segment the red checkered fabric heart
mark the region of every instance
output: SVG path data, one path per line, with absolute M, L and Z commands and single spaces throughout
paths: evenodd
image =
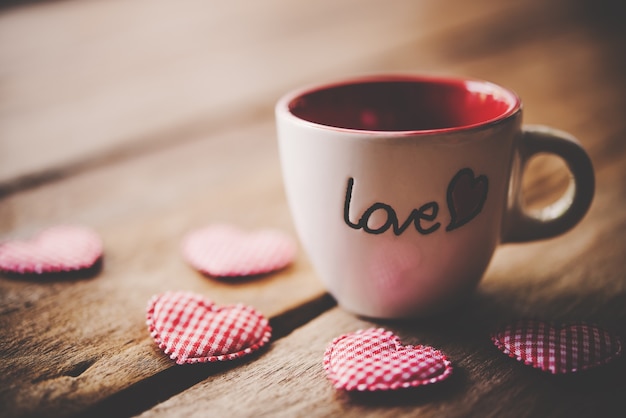
M 438 382 L 444 380 L 452 374 L 452 365 L 445 355 L 440 351 L 428 346 L 402 346 L 400 339 L 391 332 L 381 328 L 376 329 L 372 328 L 341 336 L 333 340 L 326 350 L 324 357 L 324 367 L 329 378 L 333 383 L 335 388 L 350 391 L 371 391 L 386 390 L 415 387 Z
M 90 268 L 101 258 L 103 250 L 102 242 L 98 234 L 89 228 L 78 226 L 56 226 L 44 230 L 30 240 L 11 240 L 0 244 L 0 270 L 11 273 L 28 274 L 34 273 L 38 274 L 75 271 Z
M 216 306 L 213 302 L 199 295 L 187 292 L 167 292 L 154 296 L 149 302 L 147 312 L 147 323 L 151 335 L 160 348 L 174 360 L 177 364 L 233 360 L 254 352 L 266 344 L 271 339 L 271 328 L 265 318 L 253 308 L 242 304 L 220 307 Z
M 555 374 L 569 373 L 585 370 L 608 363 L 621 355 L 621 342 L 619 337 L 605 330 L 594 324 L 580 322 L 556 326 L 539 320 L 521 320 L 504 326 L 492 335 L 492 341 L 505 354 L 535 368 Z
M 249 233 L 242 231 L 235 227 L 227 225 L 213 225 L 189 233 L 183 240 L 182 247 L 183 256 L 191 266 L 204 273 L 212 276 L 223 277 L 248 276 L 268 273 L 285 267 L 293 261 L 296 253 L 296 246 L 294 241 L 288 236 L 279 231 L 271 230 L 265 230 Z

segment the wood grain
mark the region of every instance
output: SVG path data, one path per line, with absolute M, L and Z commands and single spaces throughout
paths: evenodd
M 623 9 L 607 0 L 510 1 L 404 0 L 391 3 L 379 0 L 227 2 L 130 0 L 29 2 L 0 10 L 0 239 L 27 236 L 44 227 L 60 223 L 87 224 L 100 233 L 106 246 L 102 269 L 85 278 L 59 277 L 49 282 L 0 276 L 0 416 L 204 416 L 209 413 L 233 416 L 512 416 L 611 416 L 625 409 L 624 360 L 596 372 L 566 378 L 549 376 L 520 365 L 495 350 L 487 335 L 499 321 L 520 317 L 595 321 L 626 337 L 626 119 L 626 94 Z M 596 196 L 589 213 L 574 230 L 548 241 L 499 247 L 479 289 L 466 304 L 444 316 L 409 322 L 384 322 L 357 318 L 334 307 L 302 251 L 289 269 L 233 284 L 200 275 L 184 263 L 178 248 L 185 232 L 212 222 L 230 222 L 245 228 L 275 227 L 295 236 L 282 188 L 272 110 L 277 97 L 296 86 L 345 76 L 381 71 L 459 74 L 495 81 L 513 89 L 524 99 L 525 122 L 550 125 L 573 133 L 590 153 L 596 172 Z M 177 367 L 158 350 L 146 332 L 145 305 L 153 293 L 181 289 L 199 292 L 221 304 L 250 303 L 269 317 L 276 334 L 269 348 L 244 361 L 197 367 Z M 454 377 L 441 385 L 379 396 L 351 396 L 334 390 L 325 378 L 320 359 L 327 344 L 339 334 L 370 326 L 384 326 L 396 332 L 406 344 L 427 343 L 446 351 L 456 366 Z M 557 159 L 537 159 L 523 181 L 528 204 L 542 206 L 560 195 L 569 175 Z

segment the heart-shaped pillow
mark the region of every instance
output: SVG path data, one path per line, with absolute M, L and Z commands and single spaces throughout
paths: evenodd
M 219 307 L 209 300 L 200 295 L 188 292 L 168 292 L 154 296 L 149 302 L 147 310 L 147 324 L 151 335 L 160 348 L 174 360 L 177 364 L 233 360 L 254 352 L 266 344 L 271 339 L 271 328 L 265 318 L 252 307 L 241 304 Z
M 374 328 L 343 335 L 333 340 L 326 350 L 324 357 L 324 367 L 328 377 L 333 383 L 335 388 L 350 391 L 371 391 L 386 390 L 415 387 L 442 381 L 451 375 L 453 369 L 450 361 L 442 352 L 429 346 L 403 346 L 399 338 L 391 332 L 381 328 Z
M 187 262 L 196 269 L 211 276 L 222 277 L 248 276 L 267 273 L 284 268 L 293 261 L 296 253 L 296 246 L 294 241 L 288 236 L 280 231 L 268 229 L 252 232 L 245 232 L 233 226 L 217 224 L 209 226 L 192 232 L 185 236 L 182 243 L 182 253 Z
M 0 244 L 0 270 L 10 273 L 27 274 L 39 274 L 74 271 L 91 268 L 101 257 L 103 250 L 102 241 L 97 233 L 86 227 L 69 225 L 52 227 L 44 230 L 30 240 L 11 240 Z
M 621 341 L 619 337 L 594 324 L 579 322 L 559 325 L 537 320 L 520 320 L 503 326 L 492 335 L 492 342 L 505 354 L 535 368 L 555 374 L 570 373 L 589 369 L 606 364 L 621 355 Z

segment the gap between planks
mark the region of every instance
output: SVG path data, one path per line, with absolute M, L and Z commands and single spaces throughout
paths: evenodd
M 183 392 L 195 385 L 213 376 L 221 375 L 235 368 L 253 361 L 266 350 L 235 361 L 231 361 L 179 366 L 174 364 L 170 367 L 144 380 L 137 382 L 132 385 L 72 416 L 73 418 L 86 417 L 131 417 L 148 410 L 173 396 Z M 336 301 L 328 294 L 324 294 L 301 305 L 279 314 L 269 319 L 272 330 L 272 343 L 287 336 L 297 329 L 336 306 Z

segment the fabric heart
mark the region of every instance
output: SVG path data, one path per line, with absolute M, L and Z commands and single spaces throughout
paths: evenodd
M 160 348 L 178 364 L 232 360 L 254 352 L 266 344 L 271 339 L 271 328 L 265 318 L 253 308 L 242 304 L 220 307 L 202 296 L 188 292 L 168 292 L 155 296 L 149 301 L 147 311 L 147 324 L 151 335 Z
M 223 277 L 248 276 L 268 273 L 285 267 L 293 261 L 296 253 L 296 246 L 293 240 L 288 236 L 279 231 L 271 230 L 263 230 L 251 233 L 242 231 L 235 227 L 227 225 L 213 225 L 189 233 L 183 240 L 182 247 L 183 256 L 191 266 L 204 273 L 212 276 Z
M 447 203 L 451 218 L 450 223 L 445 230 L 450 231 L 466 224 L 480 213 L 487 198 L 488 186 L 488 179 L 484 174 L 474 178 L 474 173 L 472 169 L 468 168 L 464 168 L 457 173 L 450 182 L 447 191 Z
M 98 234 L 89 228 L 78 226 L 56 226 L 44 230 L 30 240 L 12 240 L 0 244 L 0 270 L 10 273 L 29 274 L 34 273 L 39 274 L 75 271 L 90 268 L 101 258 L 103 250 L 102 242 Z
M 556 326 L 546 322 L 535 320 L 521 320 L 504 326 L 492 335 L 492 342 L 505 354 L 535 368 L 555 374 L 569 373 L 585 370 L 608 363 L 621 355 L 621 342 L 619 337 L 603 329 L 596 325 L 582 322 L 566 324 Z
M 364 391 L 376 391 L 415 387 L 438 382 L 448 378 L 453 371 L 451 363 L 443 353 L 429 346 L 403 346 L 399 338 L 391 332 L 381 328 L 372 328 L 341 336 L 333 340 L 326 350 L 324 357 L 324 367 L 328 377 L 337 389 Z

